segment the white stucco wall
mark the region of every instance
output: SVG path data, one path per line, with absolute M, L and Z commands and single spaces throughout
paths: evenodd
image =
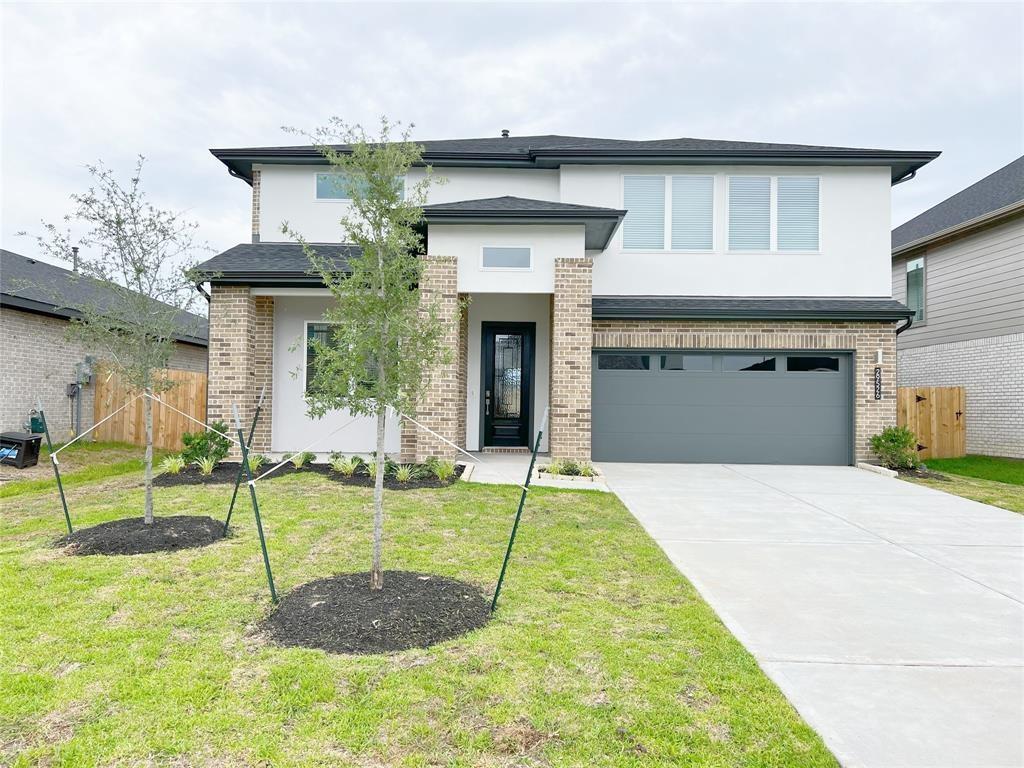
M 436 256 L 454 256 L 458 258 L 458 291 L 465 293 L 552 293 L 554 289 L 554 260 L 558 257 L 582 257 L 584 253 L 584 229 L 582 225 L 430 225 L 428 229 L 428 254 Z M 532 252 L 532 268 L 528 270 L 485 270 L 481 263 L 483 246 L 505 246 L 530 247 Z
M 846 296 L 891 296 L 890 251 L 890 173 L 889 168 L 733 166 L 562 166 L 560 180 L 562 202 L 624 208 L 622 175 L 647 173 L 715 175 L 715 249 L 708 252 L 639 252 L 622 250 L 622 227 L 604 252 L 595 255 L 594 295 Z M 811 175 L 820 177 L 820 253 L 731 252 L 727 250 L 726 177 L 734 174 L 761 175 Z
M 481 446 L 481 350 L 482 345 L 481 324 L 487 321 L 532 322 L 536 324 L 534 368 L 533 435 L 538 427 L 549 402 L 550 378 L 550 296 L 541 294 L 515 295 L 479 294 L 471 296 L 469 308 L 468 369 L 467 376 L 467 450 L 479 450 Z M 541 451 L 548 451 L 546 434 L 542 438 Z
M 321 419 L 308 417 L 304 394 L 305 344 L 305 322 L 319 322 L 330 300 L 325 298 L 298 296 L 276 296 L 275 301 L 273 368 L 272 436 L 271 445 L 272 452 L 291 452 L 300 450 L 319 438 L 325 438 L 335 429 L 353 418 L 347 411 L 332 412 Z M 375 421 L 371 418 L 362 417 L 333 436 L 310 449 L 321 454 L 335 451 L 366 454 L 374 451 L 376 436 Z M 397 453 L 400 447 L 400 431 L 397 421 L 390 421 L 386 435 L 386 451 Z

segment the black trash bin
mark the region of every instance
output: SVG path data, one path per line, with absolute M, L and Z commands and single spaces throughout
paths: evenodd
M 37 465 L 40 451 L 41 439 L 40 435 L 22 432 L 5 432 L 0 434 L 0 463 L 18 468 L 23 468 Z

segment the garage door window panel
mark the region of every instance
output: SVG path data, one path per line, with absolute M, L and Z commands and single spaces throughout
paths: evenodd
M 776 358 L 772 356 L 748 355 L 726 355 L 723 359 L 723 371 L 730 372 L 772 372 L 776 371 Z
M 712 355 L 668 353 L 660 356 L 660 370 L 667 371 L 709 372 L 713 370 L 714 357 Z
M 786 362 L 786 372 L 827 373 L 838 373 L 840 370 L 840 359 L 836 356 L 788 356 Z
M 626 371 L 646 371 L 650 369 L 650 355 L 616 354 L 600 354 L 598 357 L 598 369 L 603 370 Z

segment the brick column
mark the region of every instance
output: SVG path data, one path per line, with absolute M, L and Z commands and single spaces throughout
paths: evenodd
M 426 305 L 432 302 L 438 307 L 440 319 L 445 323 L 444 343 L 451 351 L 451 360 L 429 372 L 424 394 L 420 400 L 415 417 L 423 425 L 460 446 L 464 445 L 465 429 L 465 393 L 464 376 L 460 376 L 460 351 L 463 344 L 461 337 L 464 326 L 459 317 L 459 295 L 457 289 L 457 261 L 456 257 L 424 256 L 424 267 L 420 283 L 421 301 Z M 409 453 L 414 454 L 415 461 L 421 462 L 432 456 L 453 458 L 458 454 L 452 447 L 423 430 L 417 429 L 414 436 L 407 424 L 402 434 L 403 459 Z M 463 428 L 459 434 L 460 414 Z
M 208 418 L 210 422 L 223 421 L 233 433 L 234 427 L 232 405 L 237 404 L 244 431 L 248 429 L 260 388 L 265 382 L 268 387 L 261 422 L 254 443 L 254 450 L 269 451 L 272 387 L 273 297 L 252 297 L 248 286 L 212 286 L 211 292 L 209 331 Z M 238 459 L 240 453 L 233 446 L 230 457 Z
M 255 169 L 252 173 L 252 199 L 251 226 L 252 242 L 256 243 L 260 242 L 260 221 L 261 205 L 260 201 L 261 187 L 261 171 Z
M 555 458 L 589 462 L 591 454 L 591 365 L 592 343 L 592 258 L 556 258 L 555 263 L 555 278 L 552 305 L 552 345 L 549 439 L 550 454 Z

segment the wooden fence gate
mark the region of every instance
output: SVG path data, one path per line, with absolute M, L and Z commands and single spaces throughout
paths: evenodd
M 171 389 L 156 396 L 165 403 L 201 421 L 205 421 L 207 393 L 207 377 L 205 373 L 169 369 L 166 374 L 175 384 Z M 93 434 L 96 440 L 122 442 L 145 446 L 145 427 L 143 399 L 139 398 L 132 406 L 125 409 L 98 427 Z M 174 451 L 182 450 L 181 438 L 184 433 L 199 431 L 202 427 L 169 407 L 153 402 L 154 447 Z M 94 424 L 98 423 L 130 400 L 136 393 L 129 390 L 119 376 L 100 372 L 95 376 L 94 409 Z
M 897 398 L 897 420 L 899 425 L 908 427 L 917 437 L 918 454 L 921 459 L 960 457 L 966 454 L 965 425 L 965 392 L 963 387 L 899 387 Z

